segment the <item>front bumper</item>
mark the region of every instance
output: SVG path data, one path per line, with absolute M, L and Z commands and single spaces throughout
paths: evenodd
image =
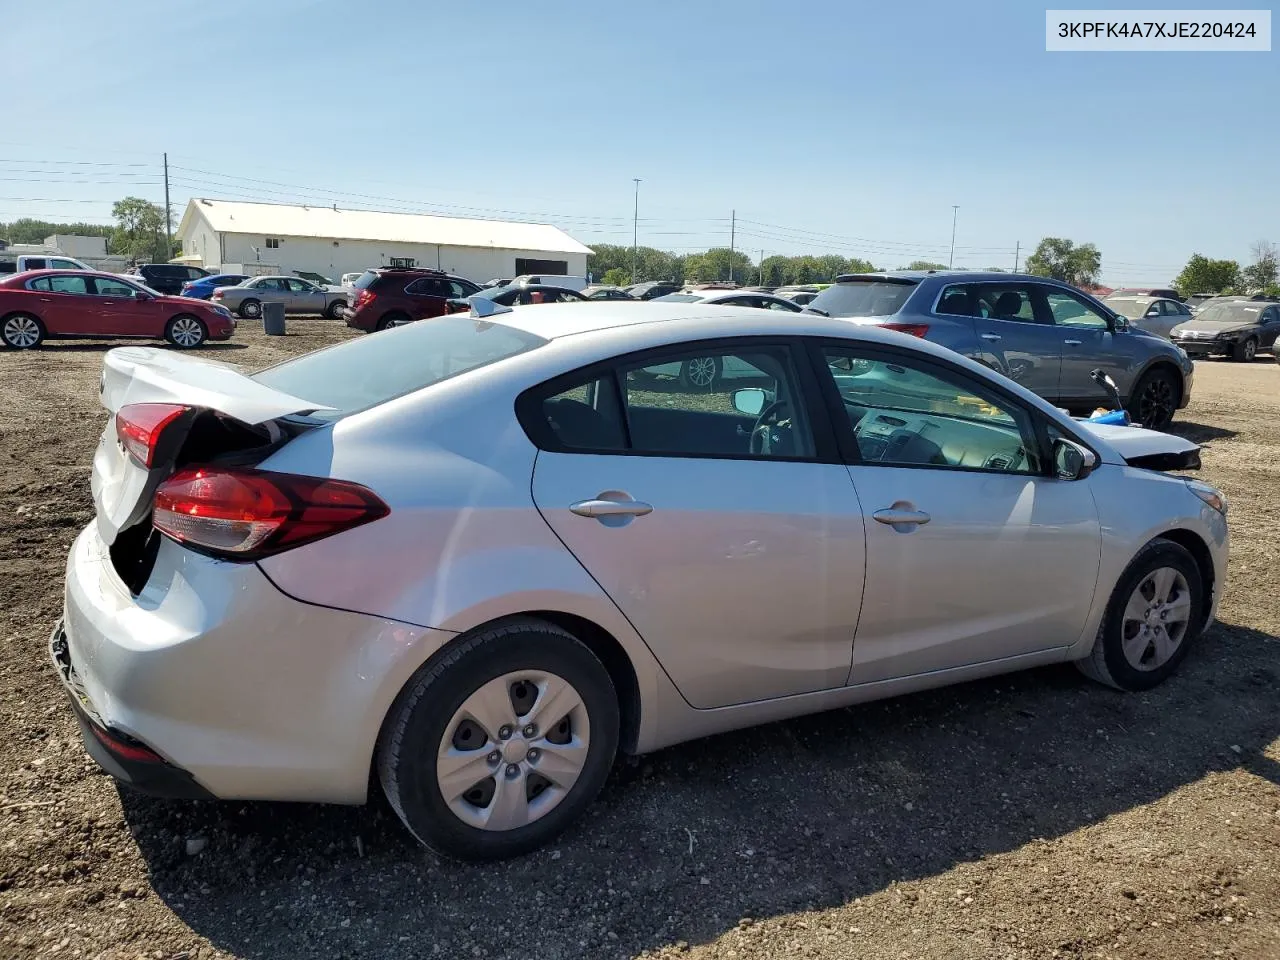
M 1173 343 L 1181 348 L 1191 357 L 1225 356 L 1230 355 L 1235 345 L 1235 341 L 1183 338 L 1172 340 Z
M 411 674 L 452 634 L 296 601 L 278 590 L 256 564 L 217 561 L 163 540 L 151 576 L 139 595 L 131 595 L 116 573 L 94 523 L 78 536 L 68 560 L 63 623 L 51 651 L 81 722 L 90 752 L 103 767 L 124 781 L 172 795 L 187 778 L 195 790 L 182 796 L 348 803 L 364 802 L 376 739 L 387 710 Z M 122 755 L 150 765 L 142 769 L 119 763 Z

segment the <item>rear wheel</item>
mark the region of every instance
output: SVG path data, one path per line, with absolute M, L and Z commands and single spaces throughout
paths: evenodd
M 521 619 L 501 625 L 455 644 L 411 679 L 390 712 L 379 741 L 377 770 L 390 804 L 410 831 L 424 844 L 444 854 L 464 859 L 493 859 L 519 855 L 541 846 L 572 823 L 599 793 L 613 763 L 619 738 L 619 708 L 609 673 L 591 651 L 568 633 L 543 621 Z
M 6 346 L 13 349 L 31 349 L 39 346 L 45 338 L 45 328 L 39 319 L 29 314 L 17 313 L 8 315 L 0 325 L 0 337 Z
M 207 338 L 207 331 L 202 321 L 189 315 L 181 315 L 170 320 L 166 326 L 165 333 L 165 339 L 175 346 L 181 349 L 190 349 L 200 346 Z
M 1090 657 L 1076 662 L 1083 673 L 1101 683 L 1126 691 L 1144 691 L 1161 683 L 1176 670 L 1203 622 L 1204 587 L 1202 576 L 1192 554 L 1179 544 L 1158 538 L 1144 547 L 1122 574 L 1112 594 Z
M 336 301 L 330 305 L 327 311 L 327 316 L 331 319 L 342 319 L 346 304 L 344 301 Z
M 1137 384 L 1129 400 L 1128 412 L 1132 420 L 1149 429 L 1163 429 L 1171 422 L 1180 399 L 1180 388 L 1173 373 L 1166 369 L 1158 368 L 1145 373 Z
M 1235 344 L 1232 349 L 1232 360 L 1239 362 L 1251 362 L 1255 359 L 1257 352 L 1257 342 L 1253 337 L 1249 337 Z
M 406 314 L 398 312 L 394 312 L 386 315 L 379 320 L 377 327 L 378 330 L 384 330 L 390 328 L 404 325 L 412 322 L 411 318 Z
M 257 319 L 261 314 L 261 302 L 252 298 L 241 302 L 238 312 L 242 319 Z

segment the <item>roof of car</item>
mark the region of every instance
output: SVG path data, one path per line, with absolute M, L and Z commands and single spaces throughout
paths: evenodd
M 920 281 L 932 277 L 953 281 L 1028 281 L 1060 283 L 1052 278 L 1019 273 L 1012 273 L 997 271 L 939 270 L 934 271 L 912 270 L 893 270 L 839 275 L 834 282 L 863 281 L 880 279 Z

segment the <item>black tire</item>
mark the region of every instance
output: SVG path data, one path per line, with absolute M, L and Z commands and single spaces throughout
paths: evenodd
M 171 344 L 179 349 L 193 349 L 204 345 L 208 339 L 208 331 L 206 325 L 199 318 L 189 315 L 179 315 L 169 320 L 165 328 L 164 337 Z
M 262 307 L 261 302 L 255 299 L 247 299 L 242 301 L 237 310 L 238 315 L 243 319 L 256 319 L 260 317 L 262 313 Z
M 1256 356 L 1258 347 L 1257 340 L 1252 337 L 1248 337 L 1243 340 L 1235 344 L 1232 348 L 1231 359 L 1236 362 L 1252 362 Z
M 439 853 L 465 860 L 492 860 L 521 855 L 542 846 L 569 826 L 597 796 L 609 774 L 617 752 L 620 720 L 617 696 L 607 670 L 587 647 L 564 630 L 534 618 L 514 619 L 447 646 L 412 677 L 390 710 L 379 738 L 376 761 L 379 780 L 392 808 L 419 841 Z M 489 831 L 467 824 L 449 808 L 438 786 L 436 755 L 451 720 L 467 698 L 489 680 L 520 670 L 552 672 L 572 684 L 583 700 L 591 730 L 586 759 L 578 779 L 558 805 L 533 822 L 509 831 Z
M 1172 370 L 1158 366 L 1144 374 L 1137 383 L 1129 399 L 1128 412 L 1131 419 L 1142 426 L 1151 429 L 1161 430 L 1171 422 L 1181 400 L 1181 385 Z
M 329 306 L 325 314 L 331 319 L 337 320 L 342 319 L 346 306 L 345 301 L 336 301 Z
M 723 373 L 722 361 L 717 357 L 697 357 L 681 363 L 679 376 L 681 384 L 688 390 L 696 390 L 709 391 L 713 390 L 719 382 Z M 711 373 L 710 380 L 705 376 L 709 369 Z
M 46 328 L 38 317 L 28 313 L 17 312 L 6 316 L 0 322 L 0 340 L 8 349 L 36 349 L 42 344 L 47 334 Z
M 391 312 L 382 317 L 378 322 L 376 328 L 379 331 L 412 322 L 412 318 L 401 312 Z
M 1076 661 L 1076 665 L 1085 675 L 1098 682 L 1125 691 L 1148 690 L 1160 684 L 1175 672 L 1200 630 L 1204 620 L 1205 591 L 1201 571 L 1189 551 L 1173 541 L 1157 538 L 1149 543 L 1136 555 L 1119 579 L 1110 599 L 1091 653 L 1086 659 Z M 1174 568 L 1185 577 L 1190 593 L 1190 613 L 1184 635 L 1170 658 L 1160 666 L 1150 670 L 1140 670 L 1128 663 L 1123 648 L 1123 612 L 1136 588 L 1154 571 L 1164 567 Z

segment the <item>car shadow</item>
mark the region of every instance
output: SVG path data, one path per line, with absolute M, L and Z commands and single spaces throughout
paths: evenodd
M 1176 419 L 1167 426 L 1164 432 L 1179 436 L 1198 444 L 1203 444 L 1222 439 L 1230 439 L 1238 435 L 1238 431 L 1218 427 L 1180 419 Z
M 253 959 L 402 953 L 407 945 L 439 944 L 438 956 L 496 955 L 621 957 L 681 941 L 706 942 L 751 919 L 840 905 L 900 881 L 932 876 L 964 863 L 1065 834 L 1162 797 L 1213 772 L 1241 768 L 1280 786 L 1280 766 L 1261 753 L 1280 733 L 1273 695 L 1280 677 L 1280 639 L 1243 627 L 1218 625 L 1200 642 L 1175 679 L 1146 694 L 1120 694 L 1088 682 L 1066 664 L 746 730 L 672 748 L 618 769 L 582 822 L 552 846 L 515 861 L 481 865 L 447 862 L 416 846 L 381 799 L 364 808 L 229 802 L 167 803 L 122 790 L 125 815 L 151 871 L 154 890 L 180 918 L 222 950 Z M 511 932 L 510 948 L 494 947 L 499 928 Z

